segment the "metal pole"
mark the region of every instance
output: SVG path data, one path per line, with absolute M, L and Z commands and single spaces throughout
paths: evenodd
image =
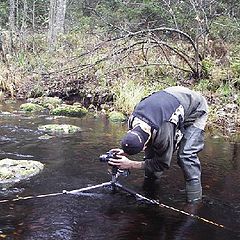
M 69 191 L 65 190 L 63 190 L 63 194 L 76 194 L 82 192 L 91 190 L 103 187 L 110 186 L 112 185 L 112 182 L 104 182 L 106 183 L 102 183 L 97 185 L 92 186 L 79 189 Z
M 159 205 L 159 202 L 156 200 L 150 199 L 136 192 L 135 191 L 128 188 L 124 186 L 118 182 L 116 182 L 115 185 L 119 188 L 125 191 L 126 192 L 130 193 L 131 195 L 136 196 L 134 197 L 138 200 L 145 201 L 152 204 L 156 204 Z

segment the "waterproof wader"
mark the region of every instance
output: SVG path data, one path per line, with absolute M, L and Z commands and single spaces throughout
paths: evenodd
M 199 129 L 192 125 L 186 129 L 182 139 L 180 143 L 177 156 L 179 165 L 183 171 L 186 184 L 186 193 L 187 201 L 190 202 L 202 199 L 201 175 L 201 165 L 199 159 L 197 155 L 203 148 L 204 144 L 204 139 L 203 130 Z

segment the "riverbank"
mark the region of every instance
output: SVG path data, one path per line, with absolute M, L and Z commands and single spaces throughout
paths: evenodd
M 199 64 L 203 76 L 197 78 L 192 75 L 192 70 L 189 66 L 189 60 L 194 68 L 194 52 L 186 42 L 180 41 L 176 42 L 171 39 L 167 42 L 176 50 L 171 52 L 168 48 L 151 43 L 139 42 L 143 36 L 130 40 L 114 39 L 104 36 L 99 40 L 100 34 L 90 35 L 78 33 L 61 36 L 58 48 L 53 53 L 47 50 L 45 35 L 34 36 L 39 40 L 34 49 L 24 49 L 16 48 L 14 53 L 7 53 L 5 62 L 1 62 L 0 85 L 0 99 L 21 99 L 25 101 L 30 98 L 36 98 L 41 96 L 58 97 L 69 104 L 80 103 L 89 110 L 93 112 L 100 111 L 106 113 L 116 110 L 121 112 L 128 116 L 139 101 L 152 92 L 176 85 L 185 86 L 200 92 L 206 97 L 210 108 L 209 121 L 208 125 L 209 129 L 217 129 L 225 136 L 237 135 L 240 131 L 240 121 L 239 117 L 240 97 L 239 83 L 240 75 L 240 64 L 238 58 L 239 47 L 229 45 L 224 57 L 225 62 L 220 55 L 212 54 L 214 49 L 209 49 L 204 58 Z M 180 50 L 189 56 L 187 62 L 176 53 Z M 31 45 L 31 39 L 26 39 L 26 46 Z
M 228 102 L 215 93 L 207 92 L 201 92 L 206 98 L 208 102 L 209 106 L 209 116 L 207 125 L 206 130 L 207 134 L 215 138 L 222 137 L 229 141 L 238 142 L 240 141 L 240 121 L 239 106 L 235 103 L 235 99 L 228 99 Z M 116 96 L 113 92 L 109 91 L 110 92 L 98 92 L 94 95 L 90 92 L 83 95 L 76 96 L 76 95 L 63 98 L 63 102 L 75 106 L 77 104 L 86 108 L 88 112 L 89 112 L 95 115 L 112 115 L 109 113 L 119 112 L 123 112 L 127 119 L 128 115 L 129 117 L 130 112 L 123 111 L 123 104 L 120 108 L 118 102 L 116 105 Z M 33 102 L 38 101 L 39 98 L 28 98 L 22 99 L 21 97 L 21 102 L 29 101 Z M 133 100 L 125 104 L 132 104 L 133 107 L 137 99 L 131 99 Z M 8 104 L 9 100 L 5 99 L 5 104 Z

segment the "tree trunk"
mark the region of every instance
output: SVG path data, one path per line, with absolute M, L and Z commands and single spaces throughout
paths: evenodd
M 21 23 L 20 36 L 22 48 L 26 50 L 27 46 L 27 22 L 28 14 L 27 10 L 28 12 L 28 7 L 27 0 L 23 0 L 23 5 L 22 16 Z
M 16 0 L 16 4 L 15 2 L 16 8 L 16 28 L 18 31 L 19 27 L 19 18 L 20 20 L 19 13 L 19 0 Z
M 9 41 L 7 45 L 8 45 L 8 52 L 11 53 L 13 48 L 13 35 L 16 29 L 14 28 L 16 28 L 15 23 L 15 0 L 10 0 L 8 1 L 9 5 L 9 18 L 8 16 L 9 24 L 9 31 L 10 29 L 9 34 L 10 34 L 9 38 Z
M 56 48 L 57 38 L 58 35 L 64 32 L 64 27 L 66 8 L 67 0 L 50 0 L 49 22 L 49 29 L 48 36 L 49 50 L 51 51 L 55 49 Z
M 9 0 L 9 25 L 10 31 L 14 32 L 15 30 L 15 0 Z

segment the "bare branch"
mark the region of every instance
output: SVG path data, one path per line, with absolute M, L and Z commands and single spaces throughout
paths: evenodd
M 170 46 L 170 45 L 165 42 L 161 41 L 160 42 L 156 39 L 153 38 L 153 41 L 160 45 L 163 45 L 167 47 L 183 59 L 187 64 L 192 71 L 193 72 L 195 73 L 195 69 L 194 68 L 184 55 L 182 54 L 174 48 Z
M 198 51 L 196 47 L 196 45 L 192 38 L 186 33 L 178 29 L 164 27 L 160 27 L 160 28 L 149 29 L 145 29 L 140 31 L 134 32 L 129 33 L 127 37 L 133 37 L 139 35 L 148 34 L 146 33 L 161 32 L 169 32 L 174 33 L 174 32 L 179 34 L 186 38 L 190 43 L 192 46 L 194 50 L 194 51 L 198 53 Z M 200 59 L 201 61 L 202 59 L 202 58 L 200 54 L 198 54 Z

